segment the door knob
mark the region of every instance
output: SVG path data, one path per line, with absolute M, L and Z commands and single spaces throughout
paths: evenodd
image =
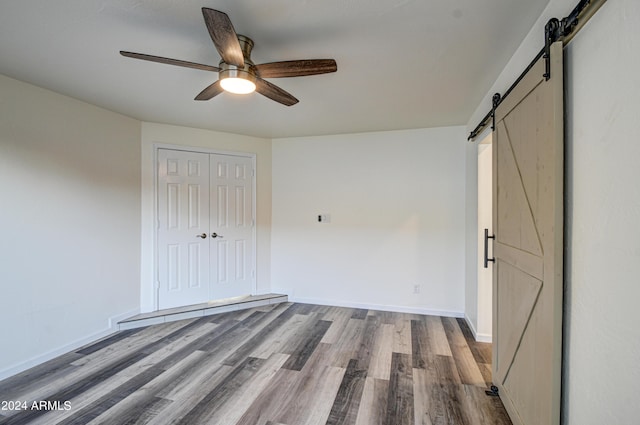
M 203 233 L 201 234 L 195 236 L 203 239 L 206 239 L 207 235 L 206 233 Z
M 211 237 L 214 238 L 218 238 L 218 237 L 220 238 L 224 237 L 222 235 L 218 235 L 218 234 L 214 232 L 214 233 L 211 234 Z

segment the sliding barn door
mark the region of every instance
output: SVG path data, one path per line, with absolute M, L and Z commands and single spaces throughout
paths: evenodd
M 503 402 L 515 425 L 557 425 L 560 421 L 562 330 L 563 258 L 563 72 L 562 43 L 554 43 L 551 52 L 551 79 L 545 80 L 545 58 L 540 59 L 496 110 L 493 154 L 494 192 L 493 226 L 495 234 L 494 247 L 495 264 L 493 288 L 494 317 L 493 322 L 493 379 Z

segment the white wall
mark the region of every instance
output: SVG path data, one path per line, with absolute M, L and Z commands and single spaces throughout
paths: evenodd
M 566 62 L 568 79 L 567 100 L 568 107 L 567 150 L 568 161 L 567 234 L 567 366 L 565 372 L 565 416 L 568 424 L 639 423 L 640 405 L 637 401 L 640 390 L 640 329 L 637 313 L 640 300 L 640 176 L 638 165 L 640 157 L 639 123 L 640 111 L 640 3 L 636 0 L 615 0 L 607 3 L 569 47 Z
M 563 380 L 563 423 L 569 425 L 612 424 L 636 424 L 640 415 L 640 404 L 636 401 L 640 390 L 640 330 L 637 313 L 640 290 L 640 193 L 638 166 L 640 147 L 638 140 L 638 118 L 640 114 L 640 85 L 637 81 L 640 74 L 640 3 L 636 0 L 613 0 L 606 3 L 565 50 L 567 121 L 566 147 L 567 165 L 566 197 L 565 312 L 565 350 Z M 552 15 L 563 18 L 575 4 L 573 0 L 551 0 L 548 9 L 510 64 L 528 62 L 540 48 L 544 23 Z M 507 79 L 518 74 L 515 66 L 509 66 L 495 86 L 508 87 Z M 468 125 L 473 127 L 490 105 L 487 97 Z
M 137 311 L 139 304 L 140 194 L 140 122 L 64 96 L 0 75 L 0 342 L 0 379 L 74 348 L 109 332 L 109 319 Z
M 271 140 L 207 130 L 144 122 L 142 126 L 142 157 L 141 161 L 142 177 L 142 233 L 141 308 L 143 312 L 154 311 L 154 283 L 153 240 L 154 236 L 153 223 L 154 200 L 153 171 L 153 154 L 154 144 L 166 144 L 208 149 L 227 152 L 251 153 L 256 155 L 256 228 L 257 293 L 270 293 L 270 275 L 271 259 L 270 255 L 271 231 Z
M 293 300 L 321 303 L 437 313 L 461 316 L 464 310 L 465 212 L 465 135 L 463 127 L 442 128 L 300 138 L 277 139 L 273 141 L 272 290 L 290 295 Z M 317 214 L 331 214 L 331 222 L 325 224 L 317 222 Z M 420 285 L 420 294 L 414 294 L 414 285 Z

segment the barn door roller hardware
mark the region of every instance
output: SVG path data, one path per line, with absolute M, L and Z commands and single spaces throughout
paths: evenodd
M 495 111 L 501 100 L 501 96 L 500 93 L 495 93 L 492 98 L 492 112 L 491 110 L 492 124 L 491 129 L 495 131 Z
M 467 140 L 472 141 L 488 126 L 490 121 L 493 124 L 494 112 L 497 107 L 510 93 L 542 55 L 546 60 L 544 77 L 547 81 L 551 78 L 550 67 L 550 48 L 553 43 L 557 41 L 562 41 L 564 45 L 568 44 L 578 32 L 607 0 L 581 0 L 568 16 L 560 20 L 553 18 L 549 20 L 545 26 L 545 43 L 543 48 L 529 65 L 505 93 L 500 97 L 496 105 L 496 95 L 494 95 L 492 108 L 470 134 Z
M 550 53 L 551 45 L 560 38 L 559 34 L 561 30 L 561 22 L 555 18 L 551 18 L 545 26 L 545 39 L 544 54 L 543 56 L 545 60 L 545 71 L 544 76 L 547 81 L 551 78 L 551 62 Z
M 562 40 L 564 44 L 568 43 L 568 38 L 578 27 L 578 25 L 587 20 L 595 11 L 584 17 L 586 8 L 598 2 L 597 9 L 605 1 L 581 0 L 568 16 L 560 20 L 553 18 L 549 20 L 545 27 L 545 50 L 544 57 L 546 61 L 545 73 L 544 76 L 547 81 L 550 77 L 550 49 L 552 44 L 557 41 Z
M 499 395 L 499 390 L 497 386 L 493 385 L 492 384 L 489 390 L 485 390 L 485 392 L 487 396 L 498 397 Z

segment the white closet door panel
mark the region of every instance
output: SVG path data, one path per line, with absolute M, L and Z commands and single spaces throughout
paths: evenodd
M 159 309 L 199 303 L 209 299 L 209 190 L 209 158 L 208 154 L 160 149 L 158 153 L 158 261 Z
M 211 169 L 216 171 L 211 174 L 211 185 L 216 195 L 211 197 L 211 210 L 216 212 L 211 218 L 212 249 L 210 255 L 212 266 L 218 272 L 211 275 L 212 281 L 212 290 L 216 298 L 223 298 L 251 294 L 253 287 L 253 185 L 252 162 L 251 158 L 223 155 L 211 155 Z

